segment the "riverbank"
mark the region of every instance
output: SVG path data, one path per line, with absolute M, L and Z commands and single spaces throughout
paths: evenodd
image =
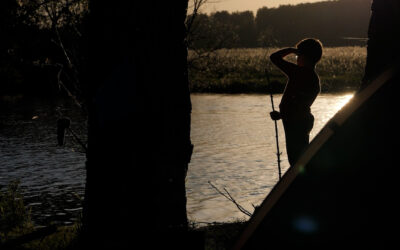
M 50 224 L 45 227 L 41 226 L 36 226 L 31 217 L 31 209 L 24 204 L 24 198 L 18 181 L 9 184 L 7 188 L 0 187 L 0 249 L 49 250 L 70 250 L 79 249 L 80 243 L 80 234 L 82 226 L 81 219 L 77 220 L 74 224 L 66 226 L 57 226 Z M 238 221 L 222 223 L 206 223 L 190 222 L 188 230 L 189 234 L 196 235 L 196 239 L 204 242 L 204 249 L 228 249 L 232 244 L 246 222 Z
M 239 222 L 221 223 L 211 223 L 205 226 L 190 228 L 189 231 L 195 234 L 204 236 L 204 250 L 221 250 L 230 249 L 246 222 L 237 221 Z M 76 250 L 80 249 L 79 236 L 79 224 L 71 226 L 66 226 L 57 228 L 57 231 L 49 235 L 40 237 L 36 239 L 21 245 L 14 245 L 12 249 L 29 250 Z M 8 240 L 16 239 L 33 231 L 29 229 L 20 229 L 19 231 L 12 234 Z M 1 244 L 8 241 L 0 242 Z M 187 249 L 191 249 L 189 245 Z
M 209 53 L 205 52 L 198 54 L 193 51 L 189 51 L 189 70 L 190 88 L 192 93 L 282 93 L 286 82 L 286 77 L 269 61 L 269 55 L 279 48 L 257 48 L 255 49 L 223 49 Z M 336 47 L 334 48 L 324 48 L 323 56 L 316 69 L 321 79 L 321 89 L 322 93 L 332 93 L 353 91 L 358 89 L 364 72 L 366 57 L 366 47 Z M 275 82 L 272 87 L 268 86 L 268 82 L 266 78 L 267 71 L 271 81 Z M 288 56 L 288 60 L 295 62 L 295 56 Z

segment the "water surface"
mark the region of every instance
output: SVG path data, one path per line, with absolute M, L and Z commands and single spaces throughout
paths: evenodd
M 266 95 L 244 95 L 196 94 L 191 96 L 193 105 L 191 138 L 194 145 L 194 151 L 189 168 L 187 183 L 188 209 L 189 218 L 201 222 L 226 221 L 247 218 L 244 214 L 230 201 L 217 192 L 208 182 L 210 182 L 222 191 L 225 188 L 239 204 L 251 212 L 254 210 L 253 205 L 259 205 L 278 180 L 278 165 L 274 122 L 269 118 L 269 114 L 272 110 L 270 97 Z M 312 112 L 315 118 L 315 123 L 311 135 L 311 140 L 330 118 L 351 98 L 352 93 L 335 95 L 321 94 L 317 98 L 312 107 Z M 278 135 L 281 154 L 281 164 L 283 174 L 289 166 L 286 153 L 283 126 L 279 120 L 278 125 Z M 274 101 L 276 107 L 279 103 L 282 95 L 275 95 Z
M 223 191 L 224 187 L 241 205 L 252 213 L 254 204 L 258 206 L 278 180 L 274 122 L 268 117 L 271 110 L 269 95 L 259 95 L 193 94 L 191 97 L 193 106 L 191 139 L 195 146 L 187 177 L 188 215 L 190 219 L 199 222 L 228 221 L 247 217 L 239 211 L 234 204 L 218 193 L 208 182 L 212 183 Z M 47 224 L 51 222 L 70 224 L 77 219 L 81 211 L 82 200 L 84 195 L 85 169 L 85 156 L 79 144 L 75 143 L 71 135 L 67 134 L 65 147 L 58 147 L 56 141 L 56 120 L 62 116 L 69 116 L 72 122 L 71 127 L 85 142 L 86 128 L 85 116 L 69 101 L 45 101 L 35 100 L 28 103 L 20 103 L 0 107 L 0 185 L 4 186 L 16 179 L 20 180 L 26 204 L 31 208 L 34 221 L 38 224 Z M 349 100 L 352 94 L 342 94 L 338 95 L 319 95 L 311 109 L 315 117 L 315 125 L 310 137 L 314 137 L 335 112 Z M 282 154 L 281 161 L 283 173 L 288 167 L 283 130 L 279 121 L 279 142 Z M 281 96 L 277 95 L 274 103 L 279 104 Z

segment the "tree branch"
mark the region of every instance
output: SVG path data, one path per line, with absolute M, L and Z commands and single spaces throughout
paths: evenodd
M 244 208 L 239 204 L 236 201 L 230 194 L 226 189 L 225 187 L 224 190 L 226 193 L 226 194 L 222 192 L 214 185 L 209 181 L 208 182 L 218 193 L 222 195 L 229 200 L 234 203 L 239 210 L 246 215 L 250 217 L 252 216 L 252 213 L 247 210 Z

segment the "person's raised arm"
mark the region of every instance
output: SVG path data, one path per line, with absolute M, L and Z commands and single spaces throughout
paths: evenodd
M 296 54 L 298 53 L 297 49 L 293 48 L 285 48 L 273 53 L 273 54 L 270 55 L 270 60 L 280 69 L 287 75 L 289 76 L 294 70 L 297 66 L 297 65 L 282 59 L 288 55 L 293 53 Z

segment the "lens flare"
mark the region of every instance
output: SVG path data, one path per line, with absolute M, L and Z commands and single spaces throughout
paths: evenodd
M 293 222 L 293 225 L 294 229 L 298 231 L 303 233 L 310 234 L 315 233 L 318 229 L 318 222 L 313 218 L 309 216 L 300 216 L 296 218 L 295 218 Z

